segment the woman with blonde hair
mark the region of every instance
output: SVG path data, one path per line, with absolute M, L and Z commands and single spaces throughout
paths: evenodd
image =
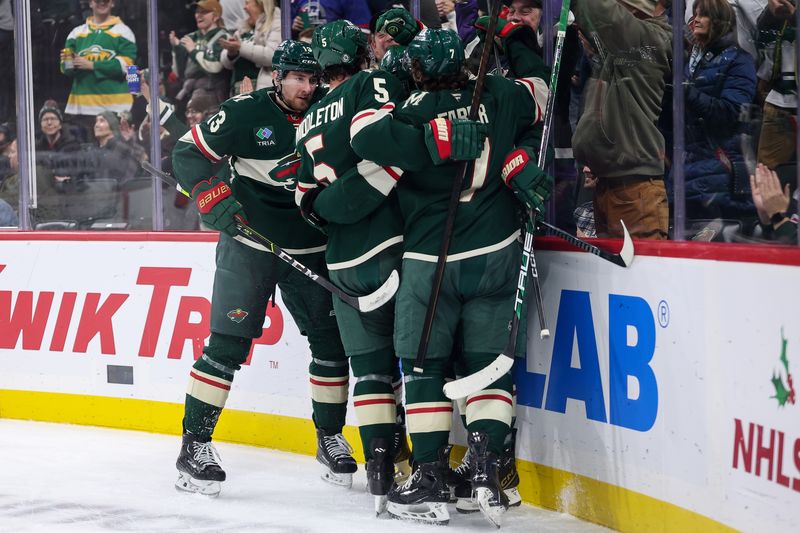
M 224 48 L 221 58 L 223 65 L 233 71 L 232 84 L 232 95 L 240 94 L 239 87 L 243 79 L 247 77 L 256 79 L 256 89 L 272 86 L 272 57 L 281 40 L 280 9 L 276 7 L 274 0 L 246 0 L 244 9 L 247 15 L 233 37 L 221 41 L 220 45 Z

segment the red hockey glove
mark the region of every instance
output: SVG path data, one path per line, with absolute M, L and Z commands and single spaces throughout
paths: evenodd
M 507 186 L 512 189 L 517 199 L 525 205 L 528 210 L 545 214 L 545 202 L 550 196 L 553 186 L 553 178 L 540 169 L 531 157 L 532 153 L 529 149 L 516 149 L 507 156 L 504 162 L 501 175 Z
M 233 196 L 229 184 L 214 176 L 195 185 L 191 195 L 197 206 L 203 223 L 213 229 L 234 236 L 238 235 L 236 224 L 237 219 L 245 223 L 244 211 L 241 205 Z
M 498 17 L 495 35 L 495 41 L 505 53 L 507 49 L 507 43 L 514 39 L 522 39 L 526 41 L 529 48 L 537 48 L 537 41 L 535 33 L 530 27 L 524 24 L 511 22 L 506 19 L 509 8 L 503 8 Z M 481 41 L 484 41 L 488 27 L 490 18 L 489 16 L 480 16 L 474 24 Z
M 454 119 L 436 118 L 424 125 L 424 140 L 434 164 L 439 165 L 451 160 L 470 160 L 477 159 L 481 155 L 487 133 L 487 126 L 479 122 L 463 119 Z

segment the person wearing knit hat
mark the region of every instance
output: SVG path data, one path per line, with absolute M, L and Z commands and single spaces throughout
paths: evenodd
M 74 152 L 80 149 L 80 144 L 63 126 L 63 116 L 56 100 L 46 100 L 38 115 L 41 133 L 36 140 L 35 147 L 39 155 L 45 152 Z M 56 158 L 47 165 L 57 176 L 62 176 L 68 173 L 63 168 L 66 162 Z
M 94 128 L 94 134 L 97 141 L 100 146 L 104 146 L 111 138 L 115 138 L 120 136 L 120 131 L 119 120 L 116 114 L 110 111 L 103 111 L 96 116 L 96 120 Z
M 49 99 L 44 102 L 43 106 L 40 110 L 38 116 L 39 122 L 41 123 L 45 114 L 51 114 L 55 116 L 59 123 L 63 122 L 63 115 L 57 104 L 56 100 Z

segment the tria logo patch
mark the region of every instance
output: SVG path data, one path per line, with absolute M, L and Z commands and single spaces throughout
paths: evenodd
M 265 127 L 256 128 L 254 131 L 255 136 L 257 139 L 256 143 L 260 146 L 271 146 L 275 145 L 276 141 L 274 135 L 273 126 L 263 126 Z
M 240 308 L 236 309 L 232 310 L 227 313 L 227 317 L 233 321 L 233 322 L 240 323 L 250 314 Z

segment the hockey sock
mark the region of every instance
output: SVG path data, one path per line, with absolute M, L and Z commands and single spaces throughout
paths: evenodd
M 406 423 L 411 438 L 414 460 L 419 463 L 436 462 L 440 448 L 448 444 L 453 409 L 452 402 L 443 394 L 444 377 L 449 361 L 441 359 L 428 359 L 425 363 L 424 373 L 420 375 L 413 373 L 414 360 L 410 359 L 402 359 L 406 396 Z
M 345 424 L 346 411 L 349 391 L 348 385 L 349 377 L 349 365 L 340 341 L 337 328 L 327 334 L 321 329 L 314 332 L 309 332 L 308 338 L 312 353 L 312 359 L 309 368 L 312 402 L 313 420 L 317 428 L 325 430 L 329 434 L 340 433 Z
M 466 415 L 468 432 L 480 431 L 486 433 L 489 438 L 488 450 L 499 455 L 502 453 L 511 422 L 513 412 L 512 389 L 512 379 L 511 374 L 507 373 L 486 388 L 468 396 L 466 400 Z M 497 354 L 475 353 L 465 353 L 467 371 L 472 373 L 492 363 Z
M 227 399 L 235 372 L 246 359 L 252 342 L 250 339 L 212 333 L 208 345 L 204 349 L 203 355 L 195 362 L 190 373 L 189 383 L 185 399 L 185 413 L 183 421 L 183 430 L 194 435 L 200 440 L 210 440 L 219 417 Z
M 359 430 L 364 452 L 365 459 L 372 459 L 370 444 L 373 438 L 385 438 L 388 443 L 393 441 L 396 418 L 396 403 L 392 382 L 392 366 L 396 361 L 393 350 L 390 346 L 384 350 L 353 356 L 349 359 L 355 380 L 353 403 L 359 426 Z M 396 450 L 391 450 L 391 457 Z

